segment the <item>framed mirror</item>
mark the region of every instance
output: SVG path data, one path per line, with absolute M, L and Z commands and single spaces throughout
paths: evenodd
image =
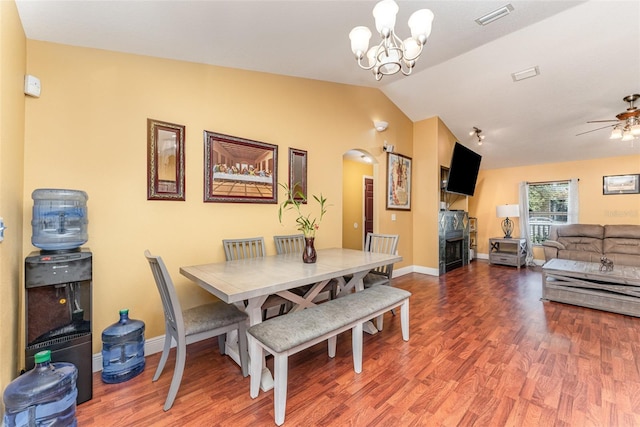
M 291 148 L 289 148 L 289 187 L 292 191 L 295 200 L 303 201 L 303 203 L 306 203 L 307 189 L 307 151 Z M 305 196 L 303 197 L 298 197 L 299 193 Z
M 185 200 L 185 157 L 184 153 L 185 133 L 185 126 L 160 121 L 152 119 L 147 119 L 147 141 L 148 191 L 147 200 Z

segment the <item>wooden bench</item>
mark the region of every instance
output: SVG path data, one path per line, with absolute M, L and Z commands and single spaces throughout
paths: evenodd
M 360 374 L 362 367 L 363 323 L 383 314 L 388 311 L 397 307 L 401 308 L 401 325 L 403 341 L 409 341 L 409 302 L 410 292 L 397 288 L 381 285 L 343 296 L 301 311 L 273 318 L 250 327 L 247 332 L 249 344 L 250 366 L 250 396 L 254 398 L 258 397 L 262 365 L 260 361 L 264 360 L 263 349 L 274 356 L 274 403 L 275 423 L 280 426 L 284 423 L 286 404 L 288 365 L 288 356 L 328 339 L 328 355 L 335 358 L 337 335 L 352 328 L 352 340 L 354 371 Z

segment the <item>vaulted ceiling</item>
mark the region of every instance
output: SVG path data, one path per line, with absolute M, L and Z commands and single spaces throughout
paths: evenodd
M 340 0 L 259 1 L 108 1 L 16 0 L 26 36 L 31 39 L 182 60 L 378 88 L 414 122 L 439 115 L 461 143 L 483 155 L 482 169 L 636 154 L 640 154 L 640 139 L 626 142 L 608 139 L 611 127 L 576 136 L 609 123 L 587 124 L 591 120 L 613 119 L 629 106 L 621 98 L 640 91 L 640 1 L 483 1 L 400 1 L 395 31 L 403 38 L 410 34 L 406 23 L 412 11 L 427 7 L 435 14 L 432 33 L 412 76 L 392 75 L 377 82 L 369 71 L 359 69 L 350 50 L 348 35 L 353 26 L 364 25 L 376 31 L 371 11 L 376 2 Z M 482 27 L 474 20 L 510 3 L 514 10 L 508 15 Z M 539 68 L 539 76 L 515 82 L 511 74 L 535 67 Z M 481 147 L 469 132 L 476 125 L 485 137 Z

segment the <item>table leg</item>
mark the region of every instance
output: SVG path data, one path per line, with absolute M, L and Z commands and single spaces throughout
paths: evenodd
M 242 304 L 236 304 L 240 309 L 246 312 L 249 316 L 249 326 L 262 322 L 262 310 L 261 308 L 267 297 L 263 296 L 255 299 L 250 299 L 246 307 Z M 240 366 L 240 360 L 238 342 L 238 335 L 237 331 L 230 331 L 226 337 L 225 353 Z M 257 361 L 257 363 L 262 363 L 263 367 L 261 377 L 260 387 L 263 391 L 267 391 L 273 389 L 273 378 L 271 373 L 266 366 L 266 362 L 264 359 L 261 361 Z M 253 363 L 253 361 L 249 359 L 249 364 Z

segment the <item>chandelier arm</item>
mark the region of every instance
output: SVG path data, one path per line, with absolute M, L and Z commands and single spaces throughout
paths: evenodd
M 374 64 L 370 66 L 366 66 L 362 64 L 362 58 L 357 58 L 357 62 L 360 68 L 364 70 L 372 70 L 376 64 L 374 62 Z

